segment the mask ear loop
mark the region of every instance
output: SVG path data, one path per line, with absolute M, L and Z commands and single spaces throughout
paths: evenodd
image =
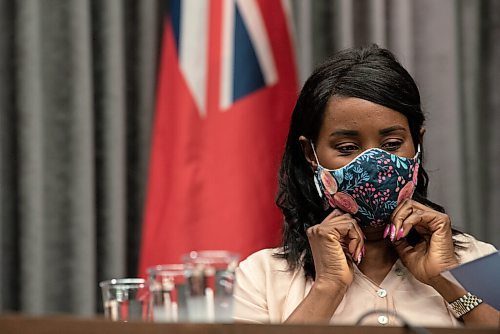
M 322 165 L 320 164 L 319 161 L 317 154 L 315 150 L 314 145 L 312 141 L 313 140 L 310 140 L 310 144 L 313 151 L 314 156 L 319 167 L 320 166 Z
M 314 178 L 314 183 L 317 191 L 320 198 L 324 199 L 324 196 L 321 190 L 321 189 L 318 178 L 317 177 L 318 170 L 316 170 Z M 323 168 L 320 164 L 316 152 L 314 148 L 314 144 L 313 144 L 312 140 L 310 140 L 310 144 L 312 149 L 317 163 L 319 168 L 320 167 Z
M 417 152 L 414 158 L 415 159 L 417 159 L 417 157 L 420 161 L 421 157 L 421 146 L 420 142 L 417 146 Z

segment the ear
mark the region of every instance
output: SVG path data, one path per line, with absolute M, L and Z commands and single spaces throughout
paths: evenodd
M 423 145 L 423 138 L 426 131 L 427 130 L 423 127 L 422 127 L 419 132 L 419 141 L 422 148 Z
M 313 150 L 311 145 L 311 141 L 304 136 L 300 136 L 299 139 L 300 144 L 302 148 L 305 158 L 314 170 L 317 168 L 317 164 Z

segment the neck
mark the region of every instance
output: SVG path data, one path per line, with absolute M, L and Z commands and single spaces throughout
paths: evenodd
M 359 266 L 360 271 L 376 283 L 380 284 L 386 276 L 398 258 L 397 252 L 396 253 L 390 240 L 382 238 L 381 233 L 377 239 L 368 234 L 365 242 L 366 254 Z

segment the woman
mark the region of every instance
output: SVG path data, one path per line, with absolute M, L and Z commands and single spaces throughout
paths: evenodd
M 235 295 L 235 321 L 269 322 L 354 324 L 364 314 L 374 309 L 381 310 L 364 320 L 363 324 L 398 325 L 400 316 L 413 324 L 427 326 L 455 326 L 461 323 L 499 325 L 499 315 L 497 311 L 440 273 L 460 264 L 493 252 L 495 248 L 451 228 L 451 223 L 443 208 L 427 199 L 428 177 L 422 165 L 422 147 L 424 115 L 421 108 L 419 92 L 412 78 L 388 50 L 372 47 L 342 51 L 315 70 L 303 87 L 293 112 L 288 138 L 280 170 L 277 203 L 285 217 L 282 248 L 260 250 L 239 265 Z

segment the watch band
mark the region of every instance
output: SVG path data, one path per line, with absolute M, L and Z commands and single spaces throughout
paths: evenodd
M 448 305 L 448 307 L 453 314 L 456 318 L 460 318 L 472 310 L 483 302 L 481 299 L 474 295 L 469 292 L 465 295 L 459 298 Z

